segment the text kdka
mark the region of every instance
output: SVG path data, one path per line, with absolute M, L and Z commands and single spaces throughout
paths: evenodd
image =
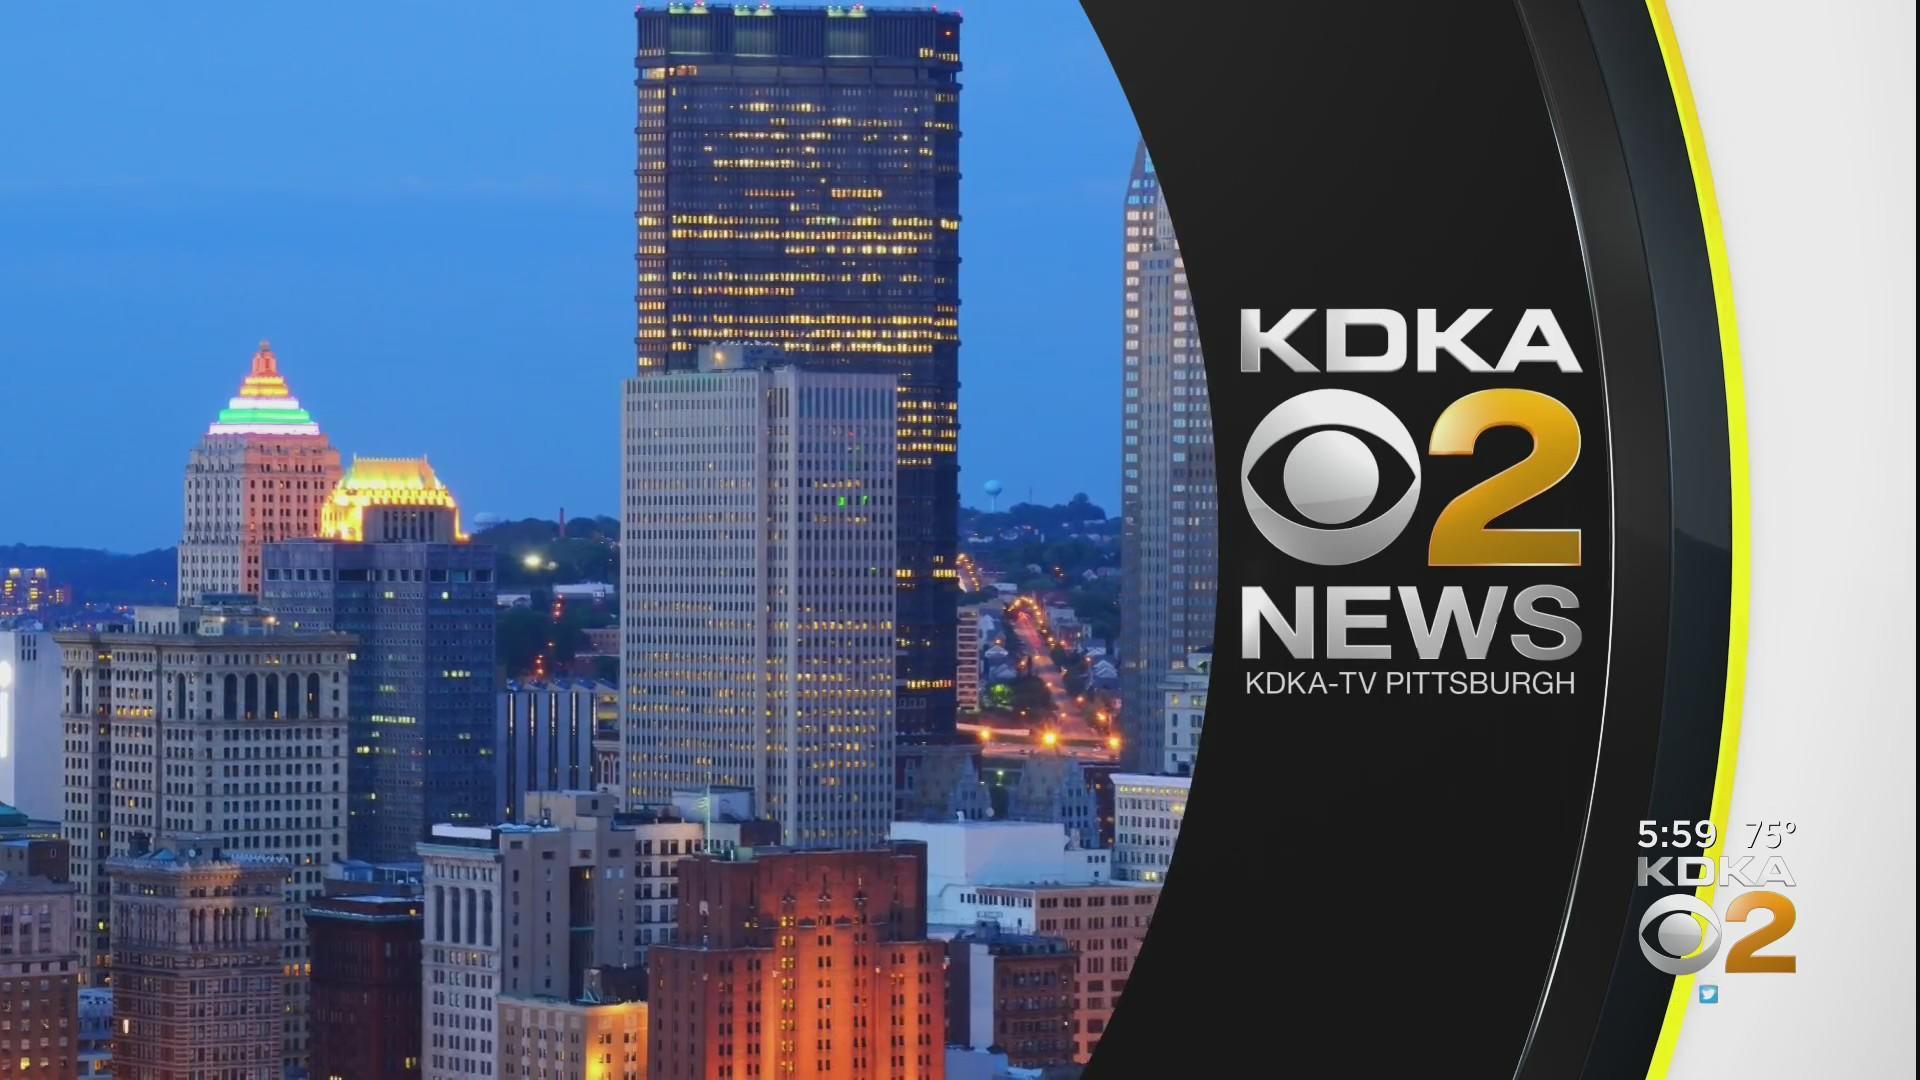
M 1564 373 L 1580 373 L 1579 363 L 1551 309 L 1523 309 L 1496 363 L 1490 365 L 1464 340 L 1493 310 L 1470 308 L 1442 329 L 1435 309 L 1416 309 L 1413 339 L 1416 372 L 1436 372 L 1440 352 L 1448 352 L 1468 373 L 1512 373 L 1525 363 L 1551 363 Z M 1324 370 L 1328 373 L 1374 373 L 1400 371 L 1406 366 L 1408 330 L 1406 316 L 1392 309 L 1326 309 L 1324 321 Z M 1288 340 L 1319 309 L 1291 309 L 1270 326 L 1265 326 L 1259 309 L 1241 310 L 1240 371 L 1260 373 L 1263 353 L 1271 353 L 1296 373 L 1316 373 L 1320 370 Z M 1349 328 L 1370 327 L 1385 332 L 1385 347 L 1378 353 L 1356 355 L 1350 351 Z

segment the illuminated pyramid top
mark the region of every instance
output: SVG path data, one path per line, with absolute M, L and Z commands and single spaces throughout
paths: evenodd
M 239 392 L 220 413 L 218 420 L 208 428 L 209 435 L 319 435 L 321 430 L 292 394 L 287 383 L 278 371 L 277 360 L 268 342 L 262 341 L 252 361 L 252 367 Z
M 464 542 L 469 538 L 460 528 L 458 504 L 450 490 L 439 479 L 426 458 L 365 458 L 356 456 L 322 508 L 321 537 L 356 542 L 367 540 L 367 519 L 369 510 L 404 508 L 442 510 L 451 518 L 442 528 L 446 534 L 431 538 Z

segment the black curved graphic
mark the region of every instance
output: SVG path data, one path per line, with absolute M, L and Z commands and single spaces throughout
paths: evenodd
M 1249 1065 L 1304 1076 L 1644 1076 L 1672 985 L 1640 957 L 1633 927 L 1656 892 L 1634 890 L 1637 822 L 1709 816 L 1727 670 L 1731 482 L 1721 352 L 1699 205 L 1660 51 L 1645 8 L 1556 0 L 1174 9 L 1085 4 L 1139 119 L 1179 234 L 1207 363 L 1220 474 L 1221 580 L 1208 742 L 1156 921 L 1090 1069 L 1093 1076 L 1244 1074 Z M 1584 366 L 1580 377 L 1528 372 L 1499 382 L 1555 394 L 1578 416 L 1585 446 L 1566 480 L 1494 525 L 1583 529 L 1581 566 L 1538 569 L 1527 578 L 1576 591 L 1584 635 L 1573 693 L 1520 699 L 1273 696 L 1251 692 L 1247 677 L 1283 664 L 1240 657 L 1240 589 L 1354 584 L 1354 571 L 1290 560 L 1261 539 L 1241 504 L 1238 453 L 1258 420 L 1283 398 L 1320 385 L 1358 388 L 1389 405 L 1420 438 L 1447 403 L 1492 383 L 1458 369 L 1388 377 L 1239 371 L 1240 311 L 1351 308 L 1436 309 L 1444 321 L 1469 308 L 1552 308 Z M 1525 436 L 1496 428 L 1467 459 L 1430 458 L 1417 521 L 1428 521 L 1451 495 L 1528 454 Z M 1425 531 L 1416 527 L 1361 566 L 1379 585 L 1479 589 L 1494 577 L 1476 567 L 1428 567 Z M 1332 671 L 1320 656 L 1292 668 Z

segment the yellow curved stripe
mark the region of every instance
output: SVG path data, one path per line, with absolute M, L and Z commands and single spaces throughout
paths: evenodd
M 1711 816 L 1717 831 L 1716 844 L 1703 854 L 1717 860 L 1726 843 L 1743 705 L 1750 605 L 1750 482 L 1743 382 L 1729 266 L 1721 221 L 1698 117 L 1673 29 L 1664 0 L 1646 0 L 1676 103 L 1698 197 L 1715 298 L 1727 407 L 1731 496 L 1731 587 L 1727 677 Z M 1647 1076 L 1649 1080 L 1664 1080 L 1668 1075 L 1686 1011 L 1694 995 L 1694 976 L 1676 977 Z M 1695 892 L 1703 902 L 1712 905 L 1714 887 L 1711 882 Z

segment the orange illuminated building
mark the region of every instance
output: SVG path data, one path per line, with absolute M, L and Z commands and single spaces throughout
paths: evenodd
M 648 1037 L 648 1004 L 643 1001 L 598 1002 L 503 996 L 499 998 L 500 1076 L 515 1080 L 649 1080 L 646 1054 Z
M 340 456 L 290 390 L 269 343 L 262 341 L 239 391 L 221 412 L 191 456 L 185 478 L 184 507 L 185 526 L 179 550 L 179 601 L 184 605 L 200 604 L 206 596 L 226 594 L 259 595 L 261 584 L 261 547 L 272 542 L 319 536 L 322 507 L 340 477 Z
M 944 1080 L 945 956 L 943 943 L 927 941 L 926 846 L 904 841 L 873 849 L 830 851 L 743 849 L 732 858 L 693 857 L 680 862 L 678 944 L 655 947 L 650 954 L 649 1065 L 651 1080 L 769 1080 L 800 1076 L 852 1080 Z

